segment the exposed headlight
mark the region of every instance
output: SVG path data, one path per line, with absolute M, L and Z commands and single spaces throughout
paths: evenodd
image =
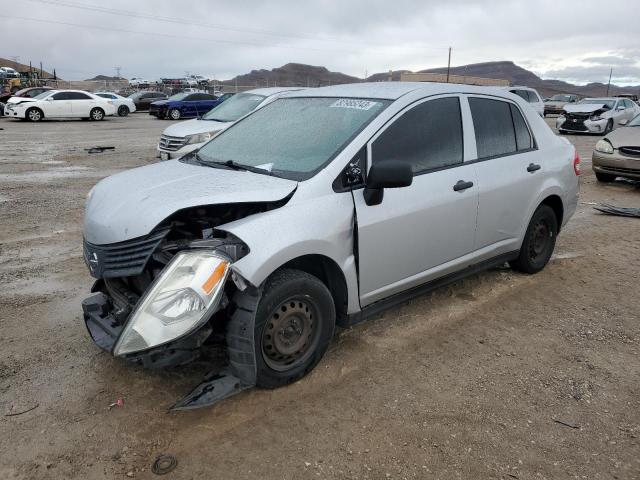
M 114 348 L 114 355 L 123 355 L 152 348 L 176 339 L 196 329 L 208 320 L 211 307 L 218 305 L 229 270 L 229 260 L 218 253 L 207 251 L 188 251 L 177 254 L 167 266 L 139 303 L 125 327 Z
M 197 144 L 206 142 L 218 135 L 222 130 L 215 130 L 213 131 L 187 136 L 187 144 Z
M 601 153 L 612 154 L 614 150 L 613 147 L 609 141 L 605 139 L 602 139 L 597 142 L 595 146 L 595 150 Z
M 594 114 L 589 117 L 589 119 L 592 121 L 596 121 L 603 120 L 603 117 L 600 116 L 600 114 Z

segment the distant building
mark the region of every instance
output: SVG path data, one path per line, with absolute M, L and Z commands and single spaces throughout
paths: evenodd
M 510 86 L 510 81 L 503 79 L 497 79 L 469 76 L 453 75 L 449 75 L 448 83 L 466 84 L 470 85 L 487 86 Z M 400 81 L 421 82 L 430 82 L 447 83 L 447 73 L 420 73 L 402 72 L 400 75 Z

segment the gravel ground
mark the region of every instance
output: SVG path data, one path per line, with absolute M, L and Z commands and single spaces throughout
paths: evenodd
M 80 303 L 92 283 L 81 258 L 81 230 L 85 195 L 101 177 L 128 168 L 154 162 L 154 144 L 167 123 L 138 113 L 128 118 L 111 118 L 103 122 L 53 121 L 34 124 L 0 118 L 0 383 L 0 479 L 74 479 L 155 478 L 149 468 L 157 455 L 167 453 L 178 458 L 178 468 L 164 478 L 287 479 L 313 478 L 366 479 L 461 478 L 486 479 L 640 479 L 640 329 L 638 318 L 640 303 L 640 220 L 604 216 L 592 210 L 591 201 L 640 207 L 640 188 L 631 182 L 598 185 L 590 169 L 590 152 L 598 137 L 570 136 L 584 160 L 579 210 L 559 238 L 556 254 L 547 269 L 532 277 L 501 269 L 491 270 L 412 301 L 338 335 L 325 358 L 310 376 L 288 387 L 272 391 L 250 390 L 209 409 L 168 415 L 167 408 L 200 380 L 204 366 L 152 373 L 115 360 L 92 344 L 82 325 Z M 88 155 L 84 149 L 97 145 L 115 145 L 114 152 Z M 123 407 L 108 408 L 118 398 L 124 398 Z

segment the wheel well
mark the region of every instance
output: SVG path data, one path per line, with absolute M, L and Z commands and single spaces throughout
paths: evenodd
M 35 107 L 29 107 L 25 112 L 25 118 L 28 118 L 28 112 L 31 110 L 39 110 L 43 119 L 45 117 L 44 112 L 41 108 L 37 107 L 33 106 Z
M 310 254 L 293 259 L 279 268 L 299 269 L 317 277 L 326 285 L 333 297 L 336 308 L 336 320 L 339 325 L 345 323 L 347 319 L 348 292 L 345 278 L 343 273 L 338 265 L 331 259 L 322 255 Z
M 558 230 L 559 232 L 562 224 L 564 210 L 562 201 L 560 197 L 556 195 L 551 195 L 544 200 L 541 204 L 547 205 L 552 208 L 556 216 L 558 224 Z

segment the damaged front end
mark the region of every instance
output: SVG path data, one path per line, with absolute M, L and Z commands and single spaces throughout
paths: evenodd
M 229 311 L 234 292 L 248 287 L 232 270 L 232 264 L 249 253 L 248 246 L 232 235 L 215 229 L 216 225 L 279 206 L 279 202 L 271 203 L 200 207 L 179 212 L 168 219 L 146 236 L 110 245 L 94 245 L 84 240 L 84 259 L 96 281 L 91 295 L 82 302 L 85 324 L 92 338 L 98 346 L 114 355 L 148 368 L 163 368 L 187 364 L 200 357 L 204 344 L 220 339 L 239 361 L 232 362 L 220 371 L 211 372 L 193 392 L 173 406 L 174 410 L 196 408 L 208 405 L 255 385 L 255 355 L 252 325 L 228 326 Z M 212 335 L 215 330 L 226 335 Z

